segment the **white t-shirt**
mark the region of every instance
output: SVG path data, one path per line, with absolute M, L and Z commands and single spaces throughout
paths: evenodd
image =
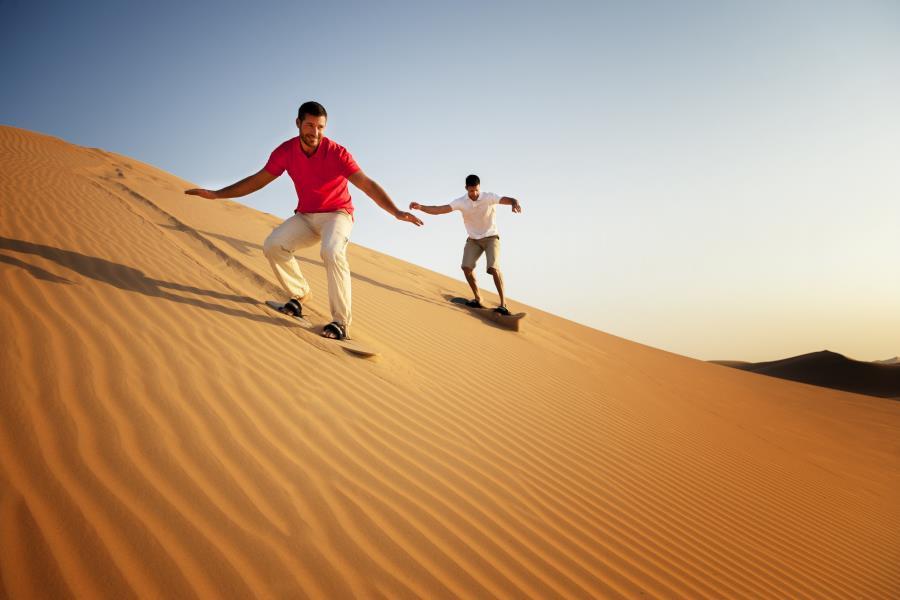
M 498 195 L 490 192 L 482 192 L 475 201 L 470 200 L 467 194 L 453 200 L 449 205 L 452 210 L 461 211 L 468 236 L 473 239 L 482 239 L 487 237 L 499 235 L 495 220 L 496 207 L 502 198 Z

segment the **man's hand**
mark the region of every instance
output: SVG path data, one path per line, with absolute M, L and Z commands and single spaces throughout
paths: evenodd
M 195 195 L 200 196 L 207 199 L 216 199 L 219 197 L 215 191 L 199 188 L 195 188 L 184 191 L 184 193 L 188 195 Z
M 512 212 L 517 213 L 521 213 L 522 211 L 521 205 L 517 199 L 510 197 L 502 196 L 499 203 L 503 205 L 510 205 L 512 208 Z
M 417 226 L 422 226 L 423 222 L 413 214 L 408 212 L 398 211 L 396 215 L 396 219 L 404 221 L 409 222 Z
M 452 208 L 448 205 L 435 206 L 423 205 L 417 202 L 411 202 L 409 206 L 410 210 L 420 210 L 428 214 L 437 215 L 446 214 L 452 212 Z
M 423 222 L 411 213 L 400 211 L 388 195 L 378 183 L 371 179 L 360 169 L 347 179 L 372 199 L 377 205 L 390 214 L 394 215 L 399 220 L 409 222 L 417 226 L 423 225 Z
M 277 177 L 262 169 L 260 171 L 233 184 L 216 191 L 198 188 L 186 190 L 184 194 L 191 195 L 196 195 L 208 199 L 225 199 L 245 196 L 258 190 L 265 186 Z

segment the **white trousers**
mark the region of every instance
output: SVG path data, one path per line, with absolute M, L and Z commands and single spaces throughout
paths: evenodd
M 351 281 L 350 268 L 346 253 L 354 220 L 344 211 L 323 213 L 296 213 L 274 229 L 264 242 L 263 249 L 281 286 L 294 298 L 301 300 L 309 293 L 310 288 L 300 269 L 298 262 L 292 253 L 297 249 L 311 246 L 321 241 L 320 254 L 326 270 L 330 308 L 333 320 L 343 325 L 348 332 L 351 321 Z

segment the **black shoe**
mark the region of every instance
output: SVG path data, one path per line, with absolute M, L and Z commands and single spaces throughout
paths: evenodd
M 346 330 L 339 322 L 331 322 L 323 328 L 322 336 L 330 339 L 341 340 L 347 339 Z
M 505 316 L 510 316 L 510 312 L 506 306 L 500 306 L 493 310 L 498 313 Z
M 302 318 L 302 306 L 299 301 L 295 298 L 290 298 L 279 310 L 283 313 L 295 317 Z

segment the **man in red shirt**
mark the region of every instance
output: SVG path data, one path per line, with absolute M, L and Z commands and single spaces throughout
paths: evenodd
M 184 193 L 211 199 L 241 197 L 257 191 L 287 171 L 294 183 L 298 198 L 295 214 L 273 230 L 264 243 L 263 249 L 279 282 L 291 297 L 280 309 L 286 314 L 302 317 L 302 303 L 311 291 L 293 254 L 294 250 L 321 242 L 321 256 L 325 265 L 328 282 L 329 300 L 333 321 L 325 327 L 322 335 L 334 339 L 348 338 L 351 319 L 351 279 L 346 250 L 353 224 L 353 206 L 347 184 L 348 180 L 365 193 L 378 205 L 399 220 L 422 226 L 422 221 L 410 213 L 399 210 L 380 185 L 365 175 L 347 150 L 323 135 L 327 122 L 327 111 L 318 102 L 306 102 L 300 106 L 296 123 L 300 136 L 285 141 L 272 152 L 266 166 L 255 174 L 220 190 L 190 189 Z

